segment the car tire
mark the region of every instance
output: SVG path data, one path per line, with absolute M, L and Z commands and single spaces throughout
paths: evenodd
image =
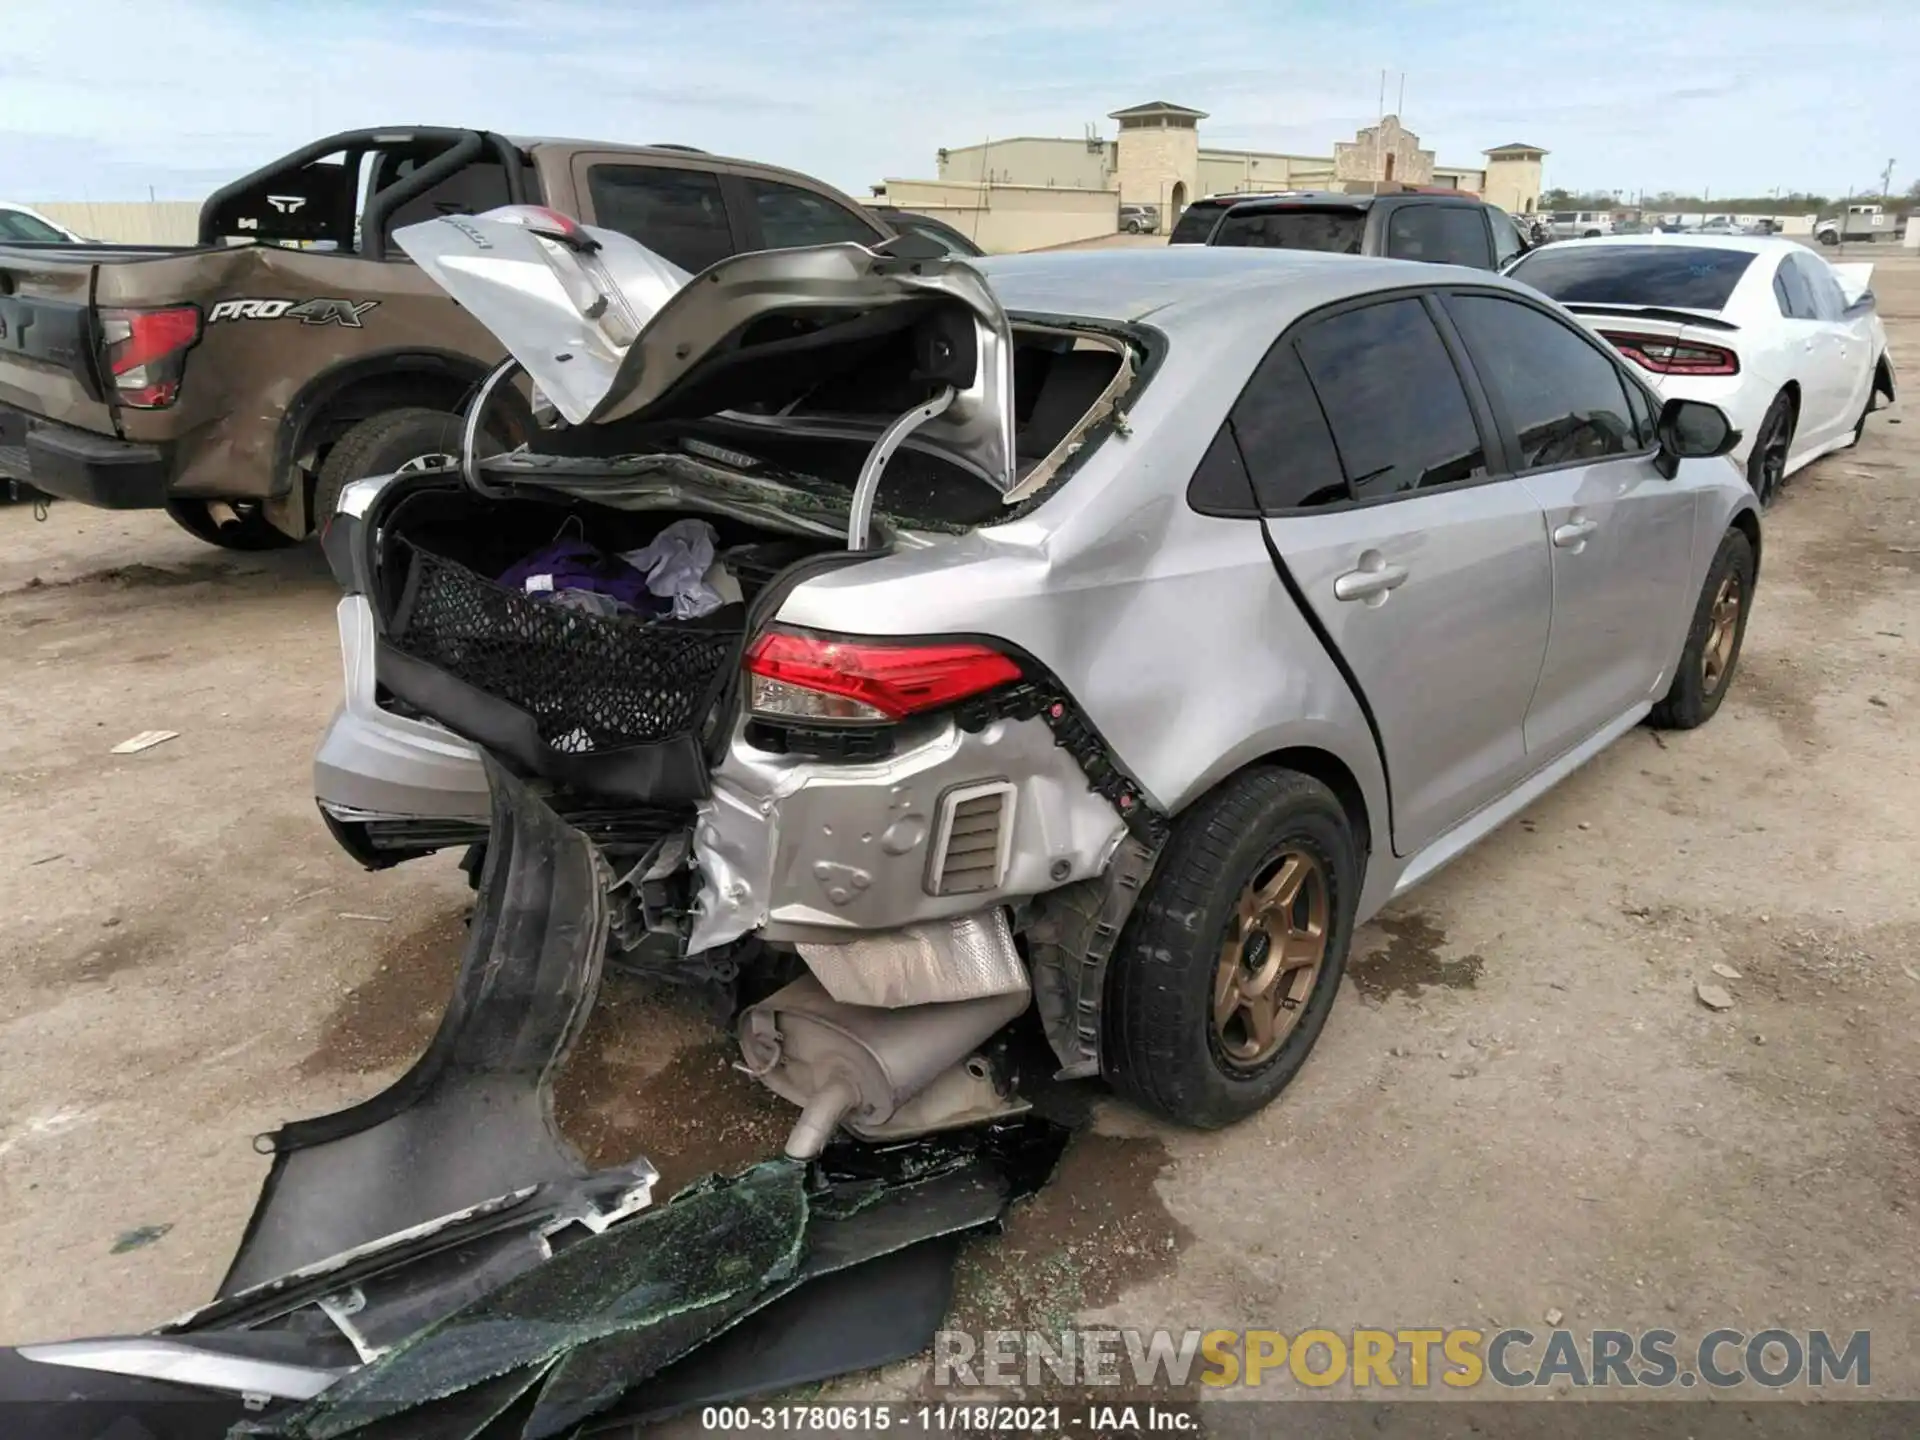
M 1116 1091 L 1143 1109 L 1181 1125 L 1209 1130 L 1230 1124 L 1266 1107 L 1297 1074 L 1317 1040 L 1340 985 L 1358 899 L 1361 865 L 1351 821 L 1333 791 L 1313 777 L 1277 766 L 1243 770 L 1181 816 L 1111 962 L 1105 997 L 1102 1069 Z M 1312 964 L 1291 965 L 1311 953 Z M 1264 1035 L 1255 1009 L 1266 1015 Z
M 1695 728 L 1713 717 L 1733 681 L 1752 604 L 1755 560 L 1751 542 L 1739 528 L 1729 528 L 1722 538 L 1700 594 L 1678 669 L 1667 694 L 1654 707 L 1649 720 L 1658 728 L 1683 730 Z
M 1747 464 L 1747 479 L 1761 507 L 1771 506 L 1785 482 L 1785 468 L 1795 428 L 1794 404 L 1790 395 L 1783 390 L 1772 401 L 1757 431 Z
M 383 411 L 357 423 L 329 447 L 315 483 L 312 511 L 316 530 L 336 511 L 342 490 L 355 481 L 370 477 L 425 470 L 457 470 L 463 440 L 464 420 L 456 414 L 426 407 L 410 406 Z M 499 446 L 490 437 L 482 436 L 482 454 L 498 453 Z
M 285 548 L 298 544 L 299 540 L 276 527 L 267 518 L 258 500 L 213 501 L 189 498 L 174 498 L 167 501 L 165 507 L 170 518 L 198 539 L 224 549 L 242 552 L 261 552 Z
M 1838 244 L 1838 232 L 1824 231 L 1818 233 L 1816 237 L 1821 245 L 1832 247 Z

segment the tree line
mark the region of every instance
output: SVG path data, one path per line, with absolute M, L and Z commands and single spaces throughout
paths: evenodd
M 1634 195 L 1630 193 L 1574 192 L 1559 187 L 1545 191 L 1540 202 L 1541 210 L 1610 210 L 1616 208 L 1633 208 L 1660 213 L 1698 213 L 1817 214 L 1843 203 L 1879 203 L 1892 208 L 1920 203 L 1920 180 L 1915 181 L 1901 196 L 1858 194 L 1848 197 L 1796 192 L 1778 195 L 1740 196 L 1696 196 L 1668 190 Z

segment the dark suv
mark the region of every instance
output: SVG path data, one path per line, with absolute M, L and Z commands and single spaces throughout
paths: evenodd
M 1189 206 L 1173 229 L 1168 243 L 1303 249 L 1461 265 L 1498 271 L 1530 247 L 1511 218 L 1501 209 L 1461 192 L 1381 187 L 1379 193 L 1356 194 L 1310 191 L 1208 197 Z

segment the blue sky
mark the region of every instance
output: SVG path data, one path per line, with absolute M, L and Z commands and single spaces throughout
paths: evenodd
M 1375 115 L 1381 69 L 1407 72 L 1405 118 L 1444 163 L 1471 164 L 1485 147 L 1519 140 L 1548 147 L 1547 184 L 1581 188 L 1758 192 L 1869 187 L 1892 156 L 1897 190 L 1919 175 L 1920 5 L 1904 0 L 1618 0 L 1567 8 L 1545 0 L 1274 2 L 1250 0 L 685 0 L 46 0 L 0 0 L 0 197 L 28 200 L 192 198 L 321 133 L 369 124 L 430 123 L 641 142 L 675 141 L 793 166 L 862 196 L 880 178 L 932 176 L 936 147 L 1016 134 L 1079 134 L 1119 106 L 1160 98 L 1208 110 L 1202 143 L 1321 154 Z

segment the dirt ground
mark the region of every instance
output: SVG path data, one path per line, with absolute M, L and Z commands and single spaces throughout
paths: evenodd
M 1717 720 L 1691 735 L 1637 732 L 1358 936 L 1348 983 L 1312 1062 L 1280 1103 L 1232 1132 L 1200 1136 L 1157 1128 L 1107 1098 L 1055 1184 L 967 1260 L 956 1322 L 972 1328 L 1081 1319 L 1151 1328 L 1510 1326 L 1619 1327 L 1872 1330 L 1873 1393 L 1920 1398 L 1920 729 L 1920 426 L 1909 403 L 1873 417 L 1864 444 L 1801 473 L 1768 520 L 1762 578 L 1739 678 Z M 55 505 L 43 524 L 24 505 L 0 509 L 0 820 L 8 840 L 0 896 L 0 1343 L 140 1329 L 204 1301 L 221 1278 L 266 1167 L 250 1136 L 373 1093 L 406 1066 L 438 1018 L 459 944 L 466 888 L 451 856 L 366 875 L 330 844 L 310 800 L 309 757 L 339 689 L 333 584 L 314 548 L 251 557 L 212 552 L 159 517 Z M 648 1151 L 674 1184 L 773 1150 L 791 1114 L 729 1067 L 727 1050 L 692 1009 L 613 981 L 560 1091 L 566 1128 L 598 1160 Z M 1881 254 L 1876 287 L 1907 385 L 1920 385 L 1920 261 Z M 128 757 L 109 747 L 149 728 L 179 737 Z M 1694 997 L 1697 982 L 1723 984 L 1735 1004 L 1715 1014 Z M 858 1385 L 900 1392 L 919 1372 L 909 1366 Z

